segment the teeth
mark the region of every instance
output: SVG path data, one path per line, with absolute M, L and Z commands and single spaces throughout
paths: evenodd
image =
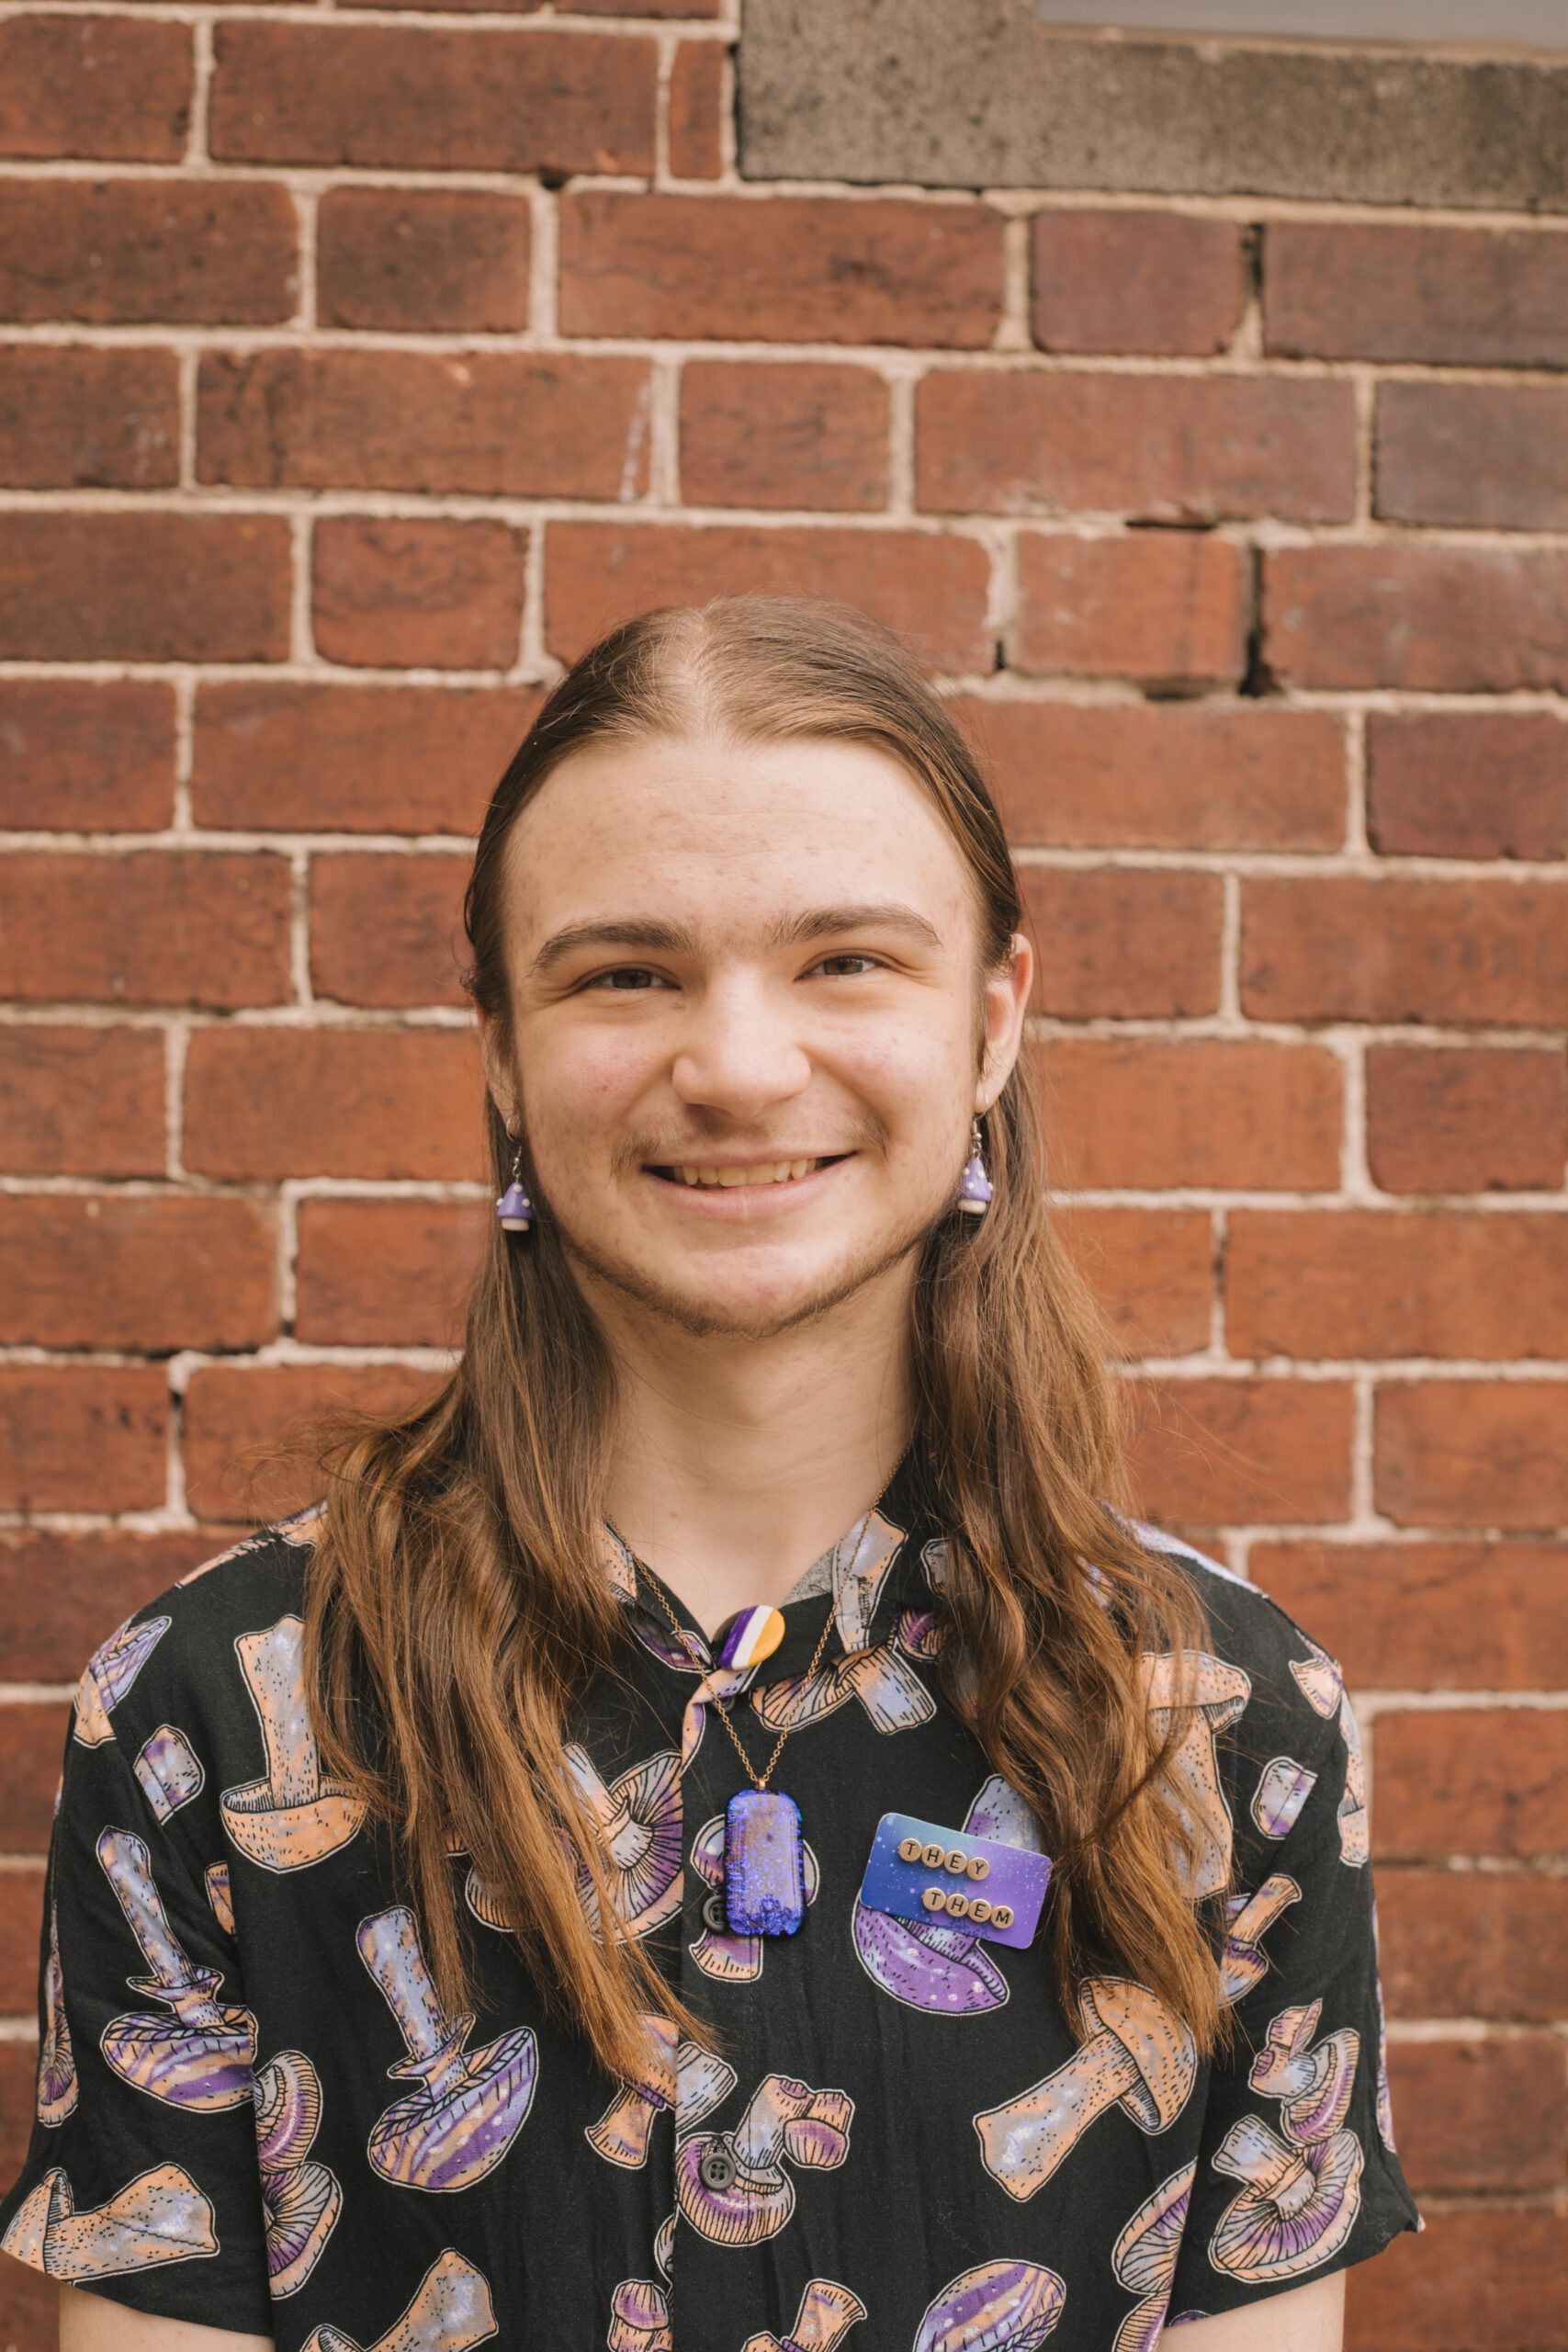
M 784 1162 L 758 1164 L 751 1166 L 710 1167 L 678 1163 L 671 1171 L 681 1182 L 693 1187 L 732 1188 L 800 1181 L 817 1166 L 817 1160 L 808 1158 Z

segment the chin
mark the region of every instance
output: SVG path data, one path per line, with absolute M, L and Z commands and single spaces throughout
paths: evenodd
M 581 1271 L 619 1295 L 694 1337 L 761 1340 L 774 1338 L 824 1317 L 908 1260 L 923 1245 L 930 1221 L 925 1219 L 917 1230 L 892 1240 L 880 1236 L 858 1250 L 836 1250 L 829 1260 L 811 1265 L 747 1269 L 739 1251 L 675 1270 L 609 1257 L 583 1245 L 581 1236 L 565 1236 L 569 1253 Z

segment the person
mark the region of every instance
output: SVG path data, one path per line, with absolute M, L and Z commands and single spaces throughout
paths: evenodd
M 490 804 L 465 906 L 502 1213 L 471 1295 L 463 1357 L 430 1402 L 333 1439 L 321 1504 L 251 1539 L 141 1611 L 96 1654 L 78 1688 L 47 1885 L 38 2119 L 23 2175 L 0 2211 L 6 2249 L 60 2281 L 65 2352 L 241 2345 L 447 2352 L 483 2343 L 617 2352 L 951 2352 L 1115 2346 L 1332 2352 L 1345 2269 L 1416 2222 L 1389 2129 L 1360 1752 L 1335 1662 L 1258 1590 L 1124 1513 L 1114 1387 L 1091 1312 L 1053 1236 L 1023 1037 L 1032 962 L 1004 835 L 972 753 L 906 651 L 852 614 L 745 597 L 643 616 L 595 646 L 551 694 Z

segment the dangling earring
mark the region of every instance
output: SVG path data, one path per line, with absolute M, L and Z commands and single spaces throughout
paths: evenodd
M 983 1139 L 977 1117 L 972 1122 L 971 1139 L 971 1155 L 962 1173 L 958 1193 L 957 1204 L 961 1214 L 977 1217 L 985 1215 L 992 1201 L 993 1191 L 983 1159 Z
M 508 1186 L 496 1202 L 496 1213 L 502 1231 L 525 1233 L 531 1229 L 536 1214 L 533 1204 L 521 1181 L 522 1145 L 518 1141 Z

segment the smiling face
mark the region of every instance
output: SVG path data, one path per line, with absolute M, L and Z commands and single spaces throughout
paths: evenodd
M 564 760 L 515 822 L 505 876 L 511 1037 L 486 1035 L 491 1089 L 509 1125 L 525 1127 L 544 1206 L 582 1273 L 694 1331 L 763 1336 L 799 1322 L 877 1280 L 911 1281 L 918 1245 L 953 1203 L 975 1113 L 993 1102 L 1016 1057 L 1031 968 L 1025 943 L 998 974 L 982 973 L 974 884 L 931 795 L 887 752 L 846 741 L 739 741 L 706 735 L 593 744 Z

